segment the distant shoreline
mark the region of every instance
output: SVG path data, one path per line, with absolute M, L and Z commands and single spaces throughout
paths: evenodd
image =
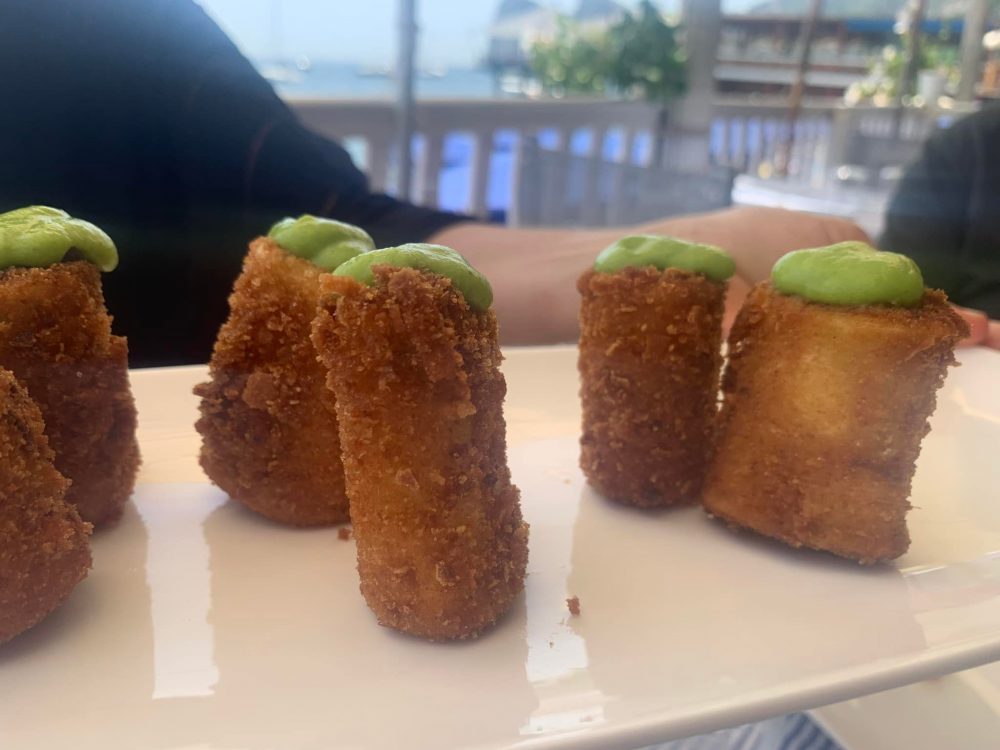
M 307 70 L 300 69 L 295 61 L 261 60 L 252 60 L 258 71 L 268 79 L 279 93 L 285 95 L 322 95 L 334 97 L 367 98 L 391 98 L 395 92 L 395 81 L 389 69 L 355 63 L 316 60 L 309 61 Z M 416 95 L 437 98 L 488 98 L 500 95 L 495 89 L 493 77 L 489 71 L 481 68 L 430 68 L 419 71 L 415 84 Z

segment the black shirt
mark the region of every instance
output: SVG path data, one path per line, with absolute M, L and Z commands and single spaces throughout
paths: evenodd
M 0 201 L 0 212 L 31 204 L 53 205 L 103 227 L 117 243 L 121 260 L 118 270 L 104 276 L 105 295 L 118 332 L 128 336 L 133 366 L 207 361 L 216 332 L 227 314 L 226 300 L 249 241 L 285 215 L 320 214 L 363 226 L 380 246 L 420 240 L 463 217 L 416 207 L 369 191 L 367 181 L 340 146 L 308 131 L 203 10 L 190 0 L 7 0 L 0 5 Z
M 919 264 L 928 286 L 944 289 L 953 302 L 987 312 L 993 318 L 1000 318 L 1000 107 L 991 107 L 962 119 L 950 128 L 935 135 L 927 142 L 919 159 L 909 167 L 888 209 L 886 230 L 880 242 L 881 248 L 909 255 Z

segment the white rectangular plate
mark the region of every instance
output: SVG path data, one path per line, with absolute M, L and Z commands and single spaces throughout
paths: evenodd
M 0 745 L 21 750 L 72 747 L 76 750 L 293 750 L 343 748 L 628 748 L 845 699 L 1000 659 L 1000 394 L 1000 355 L 968 350 L 944 387 L 913 485 L 912 550 L 895 565 L 869 569 L 826 555 L 794 550 L 725 528 L 693 508 L 646 514 L 611 505 L 587 488 L 577 467 L 579 417 L 574 348 L 542 348 L 507 352 L 510 463 L 532 531 L 527 594 L 490 634 L 468 644 L 430 644 L 379 628 L 358 593 L 353 541 L 340 541 L 335 530 L 301 531 L 277 527 L 232 504 L 206 481 L 197 465 L 196 404 L 190 388 L 204 378 L 204 367 L 133 372 L 144 464 L 133 506 L 118 527 L 94 535 L 95 570 L 61 611 L 0 650 Z M 582 613 L 571 618 L 565 599 L 578 595 Z

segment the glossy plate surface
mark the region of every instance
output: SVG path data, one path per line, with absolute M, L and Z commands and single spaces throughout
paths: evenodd
M 574 348 L 510 350 L 507 361 L 510 462 L 532 530 L 527 593 L 497 628 L 476 642 L 435 646 L 379 628 L 358 593 L 353 541 L 340 541 L 335 530 L 299 531 L 276 527 L 235 506 L 206 482 L 197 465 L 196 402 L 189 389 L 204 377 L 203 367 L 133 372 L 145 463 L 134 503 L 118 528 L 95 535 L 95 570 L 64 608 L 40 626 L 0 649 L 0 746 L 26 750 L 61 747 L 101 750 L 292 750 L 342 748 L 627 748 L 845 699 L 1000 659 L 1000 392 L 1000 356 L 984 351 L 965 352 L 942 392 L 914 482 L 911 550 L 896 566 L 868 569 L 821 554 L 795 551 L 725 528 L 694 509 L 644 514 L 608 504 L 586 487 L 576 466 L 579 411 Z M 565 599 L 579 596 L 582 614 L 570 617 Z
M 940 750 L 944 748 L 960 748 L 964 750 L 997 750 L 1000 736 L 1000 661 L 988 665 L 823 707 L 810 713 L 845 750 Z

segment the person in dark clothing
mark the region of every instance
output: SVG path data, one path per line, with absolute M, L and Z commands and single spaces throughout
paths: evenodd
M 198 5 L 190 0 L 15 0 L 0 4 L 0 67 L 4 108 L 0 123 L 0 212 L 35 203 L 55 206 L 103 227 L 118 243 L 120 268 L 104 277 L 107 305 L 115 317 L 115 331 L 129 337 L 132 366 L 206 362 L 248 243 L 283 216 L 314 212 L 366 228 L 380 246 L 430 239 L 459 249 L 493 281 L 496 307 L 506 343 L 534 343 L 573 339 L 577 331 L 575 279 L 603 247 L 627 232 L 662 233 L 725 246 L 737 260 L 739 276 L 732 281 L 729 306 L 735 309 L 749 283 L 766 276 L 775 257 L 791 249 L 865 237 L 855 226 L 839 220 L 771 209 L 739 209 L 660 221 L 637 227 L 584 230 L 513 229 L 476 223 L 467 217 L 418 207 L 370 191 L 366 179 L 340 146 L 309 131 Z
M 365 226 L 381 246 L 423 238 L 463 217 L 423 209 L 368 192 L 365 179 L 342 148 L 307 131 L 226 36 L 195 3 L 170 0 L 74 0 L 34 2 L 15 0 L 0 11 L 0 73 L 4 82 L 5 113 L 0 122 L 0 210 L 31 204 L 52 204 L 104 227 L 122 249 L 119 269 L 103 278 L 108 305 L 116 318 L 116 328 L 130 339 L 133 362 L 144 364 L 206 360 L 219 325 L 225 316 L 227 293 L 239 270 L 247 239 L 263 233 L 275 221 L 289 214 L 317 213 Z
M 907 254 L 916 260 L 928 285 L 945 290 L 952 302 L 983 311 L 992 318 L 1000 319 L 1000 106 L 993 106 L 966 117 L 930 138 L 917 161 L 908 167 L 887 211 L 886 228 L 880 242 L 881 248 Z

